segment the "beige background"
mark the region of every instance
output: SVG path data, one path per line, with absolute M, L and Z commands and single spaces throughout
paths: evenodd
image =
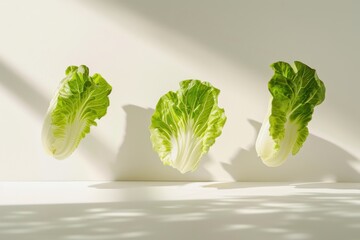
M 222 1 L 168 1 L 164 0 L 140 1 L 44 1 L 8 1 L 2 0 L 0 7 L 0 180 L 190 180 L 289 181 L 360 181 L 360 117 L 359 100 L 360 2 L 355 0 L 333 1 L 238 1 L 234 0 Z M 194 78 L 208 81 L 221 90 L 220 106 L 225 108 L 228 120 L 222 134 L 206 156 L 197 172 L 183 175 L 171 168 L 163 166 L 151 148 L 148 129 L 149 119 L 160 96 L 170 90 L 177 90 L 179 80 Z M 326 101 L 317 109 L 309 126 L 311 135 L 298 155 L 289 159 L 283 166 L 274 169 L 265 167 L 257 157 L 254 148 L 255 138 L 266 113 L 269 95 L 267 88 L 267 82 L 272 74 L 269 64 L 279 60 L 289 61 L 300 60 L 317 69 L 327 88 Z M 41 147 L 41 125 L 50 100 L 67 66 L 86 64 L 92 73 L 99 72 L 113 85 L 110 107 L 107 114 L 83 141 L 73 155 L 64 161 L 58 161 L 46 155 Z

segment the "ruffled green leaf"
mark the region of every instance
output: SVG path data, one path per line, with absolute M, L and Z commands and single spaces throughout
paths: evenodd
M 56 94 L 51 102 L 44 122 L 42 137 L 44 147 L 51 155 L 58 159 L 63 159 L 69 156 L 76 149 L 80 142 L 90 131 L 90 127 L 97 125 L 96 120 L 101 118 L 106 114 L 109 103 L 109 98 L 112 88 L 100 74 L 95 74 L 93 77 L 89 76 L 89 70 L 85 65 L 78 66 L 71 66 L 66 69 L 66 77 L 61 81 Z
M 215 142 L 215 140 L 221 133 L 226 120 L 224 110 L 218 107 L 218 96 L 220 91 L 212 86 L 208 83 L 197 80 L 185 80 L 180 83 L 180 89 L 176 92 L 171 91 L 161 97 L 152 116 L 150 129 L 152 142 L 154 150 L 158 153 L 161 160 L 164 164 L 174 167 L 183 173 L 196 170 L 201 158 Z
M 270 166 L 277 166 L 283 163 L 290 152 L 294 155 L 300 150 L 309 133 L 307 125 L 311 121 L 315 106 L 319 105 L 324 101 L 325 95 L 325 87 L 323 83 L 318 77 L 315 70 L 296 60 L 294 69 L 287 62 L 277 62 L 271 65 L 274 71 L 274 75 L 269 82 L 268 87 L 272 96 L 269 114 L 262 127 L 264 130 L 260 131 L 256 147 L 259 155 L 265 163 Z M 267 139 L 267 135 L 271 136 L 272 140 Z

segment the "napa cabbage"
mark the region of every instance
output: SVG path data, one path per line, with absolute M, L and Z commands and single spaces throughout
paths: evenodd
M 218 97 L 220 90 L 214 87 L 210 83 L 197 80 L 185 80 L 180 83 L 180 89 L 175 92 L 171 91 L 161 97 L 157 104 L 153 115 L 151 121 L 150 129 L 153 148 L 158 154 L 163 164 L 177 169 L 182 173 L 196 170 L 203 155 L 208 152 L 210 147 L 215 143 L 215 139 L 222 133 L 222 129 L 226 121 L 226 117 L 223 109 L 218 107 Z
M 45 150 L 56 159 L 63 159 L 71 155 L 78 146 L 80 142 L 90 131 L 90 127 L 97 125 L 96 120 L 101 118 L 106 114 L 109 103 L 109 98 L 112 88 L 100 74 L 89 75 L 89 68 L 81 64 L 81 66 L 70 66 L 65 70 L 66 77 L 60 83 L 47 111 L 42 130 L 42 140 Z
M 325 88 L 324 84 L 319 78 L 315 70 L 301 62 L 295 61 L 294 69 L 289 63 L 279 61 L 271 65 L 275 73 L 268 84 L 268 88 L 271 94 L 267 115 L 262 125 L 257 138 L 256 145 L 256 150 L 258 155 L 267 166 L 274 167 L 278 166 L 284 163 L 290 153 L 293 155 L 297 154 L 303 145 L 309 133 L 308 124 L 311 121 L 315 106 L 321 104 L 325 98 Z

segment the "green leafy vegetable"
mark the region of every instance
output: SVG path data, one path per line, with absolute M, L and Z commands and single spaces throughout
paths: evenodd
M 113 89 L 99 73 L 89 77 L 89 70 L 85 65 L 80 66 L 69 66 L 66 70 L 66 77 L 61 81 L 55 96 L 52 100 L 48 109 L 43 126 L 42 135 L 43 144 L 46 151 L 57 159 L 63 159 L 71 155 L 85 135 L 90 132 L 90 127 L 98 125 L 94 120 L 99 119 L 105 115 L 109 104 L 109 100 L 108 96 Z
M 322 103 L 325 98 L 325 87 L 322 81 L 318 77 L 315 70 L 297 60 L 293 69 L 288 63 L 282 62 L 277 62 L 271 65 L 272 68 L 275 72 L 268 85 L 269 90 L 272 96 L 270 100 L 268 115 L 265 119 L 258 136 L 256 143 L 256 151 L 266 166 L 275 167 L 281 165 L 287 158 L 290 153 L 294 155 L 299 151 L 306 139 L 309 133 L 307 126 L 311 119 L 314 111 L 314 107 Z
M 220 92 L 209 83 L 196 80 L 185 80 L 180 83 L 180 89 L 176 92 L 171 91 L 161 97 L 152 116 L 150 129 L 153 148 L 158 154 L 164 165 L 168 165 L 177 169 L 182 173 L 196 170 L 202 157 L 215 142 L 215 140 L 221 133 L 226 120 L 224 110 L 218 107 L 218 96 Z

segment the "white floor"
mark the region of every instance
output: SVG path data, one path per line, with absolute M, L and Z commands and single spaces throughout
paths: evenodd
M 0 187 L 0 240 L 70 240 L 145 239 L 160 240 L 207 239 L 232 239 L 317 240 L 360 240 L 360 184 L 308 183 L 287 184 L 283 183 L 176 183 L 154 182 L 67 182 L 27 183 L 1 182 Z

